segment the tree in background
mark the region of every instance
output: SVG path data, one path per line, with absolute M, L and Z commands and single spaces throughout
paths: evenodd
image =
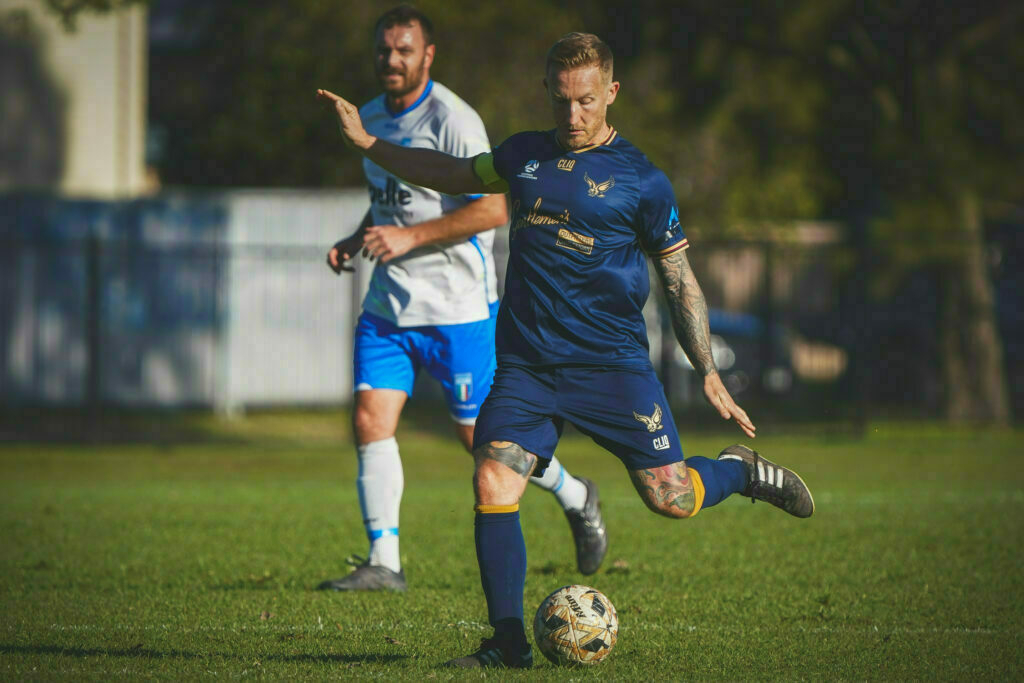
M 1024 5 L 993 0 L 965 3 L 936 0 L 831 0 L 762 2 L 728 5 L 702 0 L 678 2 L 673 8 L 642 2 L 605 2 L 597 30 L 620 42 L 616 53 L 626 55 L 626 68 L 649 72 L 676 92 L 651 101 L 677 124 L 671 136 L 664 126 L 653 125 L 669 144 L 661 161 L 683 185 L 680 194 L 697 223 L 763 229 L 764 221 L 833 216 L 868 225 L 878 295 L 909 273 L 924 266 L 938 274 L 943 306 L 938 321 L 947 418 L 1005 423 L 1009 418 L 1009 400 L 983 229 L 985 221 L 1018 212 L 1024 193 L 1024 90 L 1017 75 L 1024 69 Z
M 995 315 L 984 233 L 985 222 L 1020 213 L 1024 194 L 1024 92 L 1018 74 L 1024 71 L 1024 4 L 1003 0 L 774 0 L 725 4 L 709 0 L 679 0 L 671 5 L 655 0 L 522 0 L 515 4 L 429 0 L 418 4 L 435 19 L 440 50 L 432 72 L 477 108 L 496 142 L 515 130 L 550 126 L 540 84 L 544 53 L 559 34 L 580 29 L 597 32 L 613 46 L 623 90 L 614 110 L 614 124 L 671 176 L 691 230 L 760 235 L 768 224 L 827 217 L 845 220 L 870 247 L 875 296 L 885 296 L 906 274 L 925 269 L 937 274 L 943 301 L 937 320 L 948 418 L 1005 422 L 1009 417 L 1005 368 Z M 151 123 L 166 130 L 168 146 L 160 168 L 168 184 L 211 186 L 334 186 L 360 183 L 358 159 L 341 151 L 339 139 L 310 94 L 319 86 L 332 87 L 362 103 L 377 94 L 370 59 L 372 23 L 385 4 L 312 0 L 189 3 L 178 0 L 152 0 L 153 16 L 169 12 L 179 24 L 166 41 L 154 34 L 151 68 Z M 114 0 L 45 0 L 72 18 L 76 9 L 104 9 L 120 4 Z
M 151 37 L 151 120 L 167 132 L 168 147 L 160 168 L 165 183 L 207 186 L 320 186 L 363 185 L 358 157 L 345 152 L 333 123 L 313 96 L 319 86 L 333 89 L 362 104 L 380 93 L 372 70 L 373 24 L 387 4 L 363 2 L 343 3 L 314 0 L 182 3 L 156 0 L 150 5 L 155 20 L 175 24 Z M 547 118 L 535 116 L 542 99 L 541 80 L 546 49 L 559 35 L 579 25 L 572 15 L 541 0 L 505 3 L 435 2 L 417 3 L 433 19 L 438 52 L 431 74 L 466 99 L 482 115 L 494 142 L 523 127 L 547 125 Z M 502 40 L 495 38 L 494 26 L 502 27 Z M 546 17 L 541 27 L 535 19 Z

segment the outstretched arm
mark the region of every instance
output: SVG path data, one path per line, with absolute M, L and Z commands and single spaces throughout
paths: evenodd
M 448 194 L 482 194 L 492 192 L 477 176 L 473 169 L 473 158 L 459 158 L 433 149 L 403 147 L 382 140 L 368 133 L 363 126 L 357 107 L 335 94 L 322 89 L 317 91 L 318 98 L 332 103 L 339 119 L 339 127 L 346 143 L 383 168 L 413 184 Z
M 720 379 L 713 362 L 706 300 L 687 259 L 685 251 L 681 249 L 654 262 L 666 296 L 675 335 L 696 370 L 704 379 L 705 397 L 724 419 L 734 419 L 743 431 L 752 439 L 755 435 L 755 427 L 743 409 L 736 404 Z

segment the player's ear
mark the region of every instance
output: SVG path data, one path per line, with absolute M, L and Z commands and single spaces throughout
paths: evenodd
M 430 44 L 425 47 L 425 51 L 424 62 L 423 64 L 424 68 L 429 69 L 432 64 L 435 54 L 435 50 L 436 48 L 434 44 Z
M 610 105 L 614 102 L 618 91 L 619 91 L 620 83 L 616 81 L 614 81 L 609 84 L 608 91 L 608 95 L 607 104 Z

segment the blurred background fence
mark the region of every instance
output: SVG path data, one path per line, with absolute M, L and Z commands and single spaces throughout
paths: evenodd
M 345 405 L 352 399 L 352 332 L 372 266 L 359 258 L 355 276 L 334 276 L 323 263 L 327 248 L 354 228 L 368 206 L 364 191 L 234 191 L 170 194 L 130 201 L 80 201 L 28 194 L 0 196 L 0 404 L 12 407 L 204 408 L 228 414 L 259 407 Z M 860 426 L 869 413 L 939 416 L 943 397 L 935 279 L 923 272 L 880 301 L 867 290 L 873 256 L 864 248 L 849 243 L 834 223 L 787 225 L 780 238 L 751 241 L 698 240 L 688 253 L 708 298 L 715 359 L 726 384 L 741 403 L 765 419 L 826 420 Z M 995 279 L 998 311 L 1014 405 L 1021 406 L 1022 332 L 1020 250 L 1014 239 L 997 241 Z M 699 383 L 674 337 L 654 282 L 647 316 L 652 358 L 675 406 L 704 405 Z M 503 275 L 508 246 L 502 230 L 495 249 L 499 276 Z M 439 398 L 438 389 L 429 381 L 417 386 L 418 397 Z
M 364 191 L 233 191 L 168 195 L 132 201 L 75 201 L 35 195 L 0 196 L 0 399 L 8 406 L 210 408 L 227 413 L 263 406 L 341 405 L 351 401 L 352 332 L 372 266 L 361 260 L 355 277 L 333 275 L 323 263 L 327 247 L 354 228 L 368 206 Z M 710 301 L 715 358 L 729 387 L 738 397 L 795 414 L 814 408 L 814 416 L 850 417 L 864 410 L 859 384 L 852 379 L 858 345 L 855 276 L 858 254 L 840 241 L 835 225 L 807 224 L 788 231 L 789 242 L 702 242 L 689 253 Z M 695 378 L 655 294 L 647 308 L 652 357 L 677 405 L 702 400 Z M 508 246 L 503 230 L 495 242 L 499 275 L 503 274 Z M 430 385 L 417 390 L 431 396 Z

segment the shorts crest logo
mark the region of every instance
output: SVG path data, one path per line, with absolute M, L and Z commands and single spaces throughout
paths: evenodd
M 669 437 L 667 434 L 656 438 L 651 441 L 655 450 L 664 450 L 670 448 L 670 442 Z
M 662 410 L 659 404 L 654 403 L 654 411 L 652 415 L 646 416 L 633 411 L 633 417 L 646 426 L 648 432 L 655 432 L 663 428 L 662 421 Z M 667 437 L 663 437 L 665 438 L 667 442 Z
M 453 377 L 453 388 L 456 399 L 463 403 L 469 400 L 472 393 L 472 383 L 473 385 L 472 373 L 456 373 Z
M 537 176 L 533 174 L 539 167 L 539 162 L 536 160 L 530 160 L 524 167 L 524 171 L 516 175 L 517 177 L 536 180 Z

